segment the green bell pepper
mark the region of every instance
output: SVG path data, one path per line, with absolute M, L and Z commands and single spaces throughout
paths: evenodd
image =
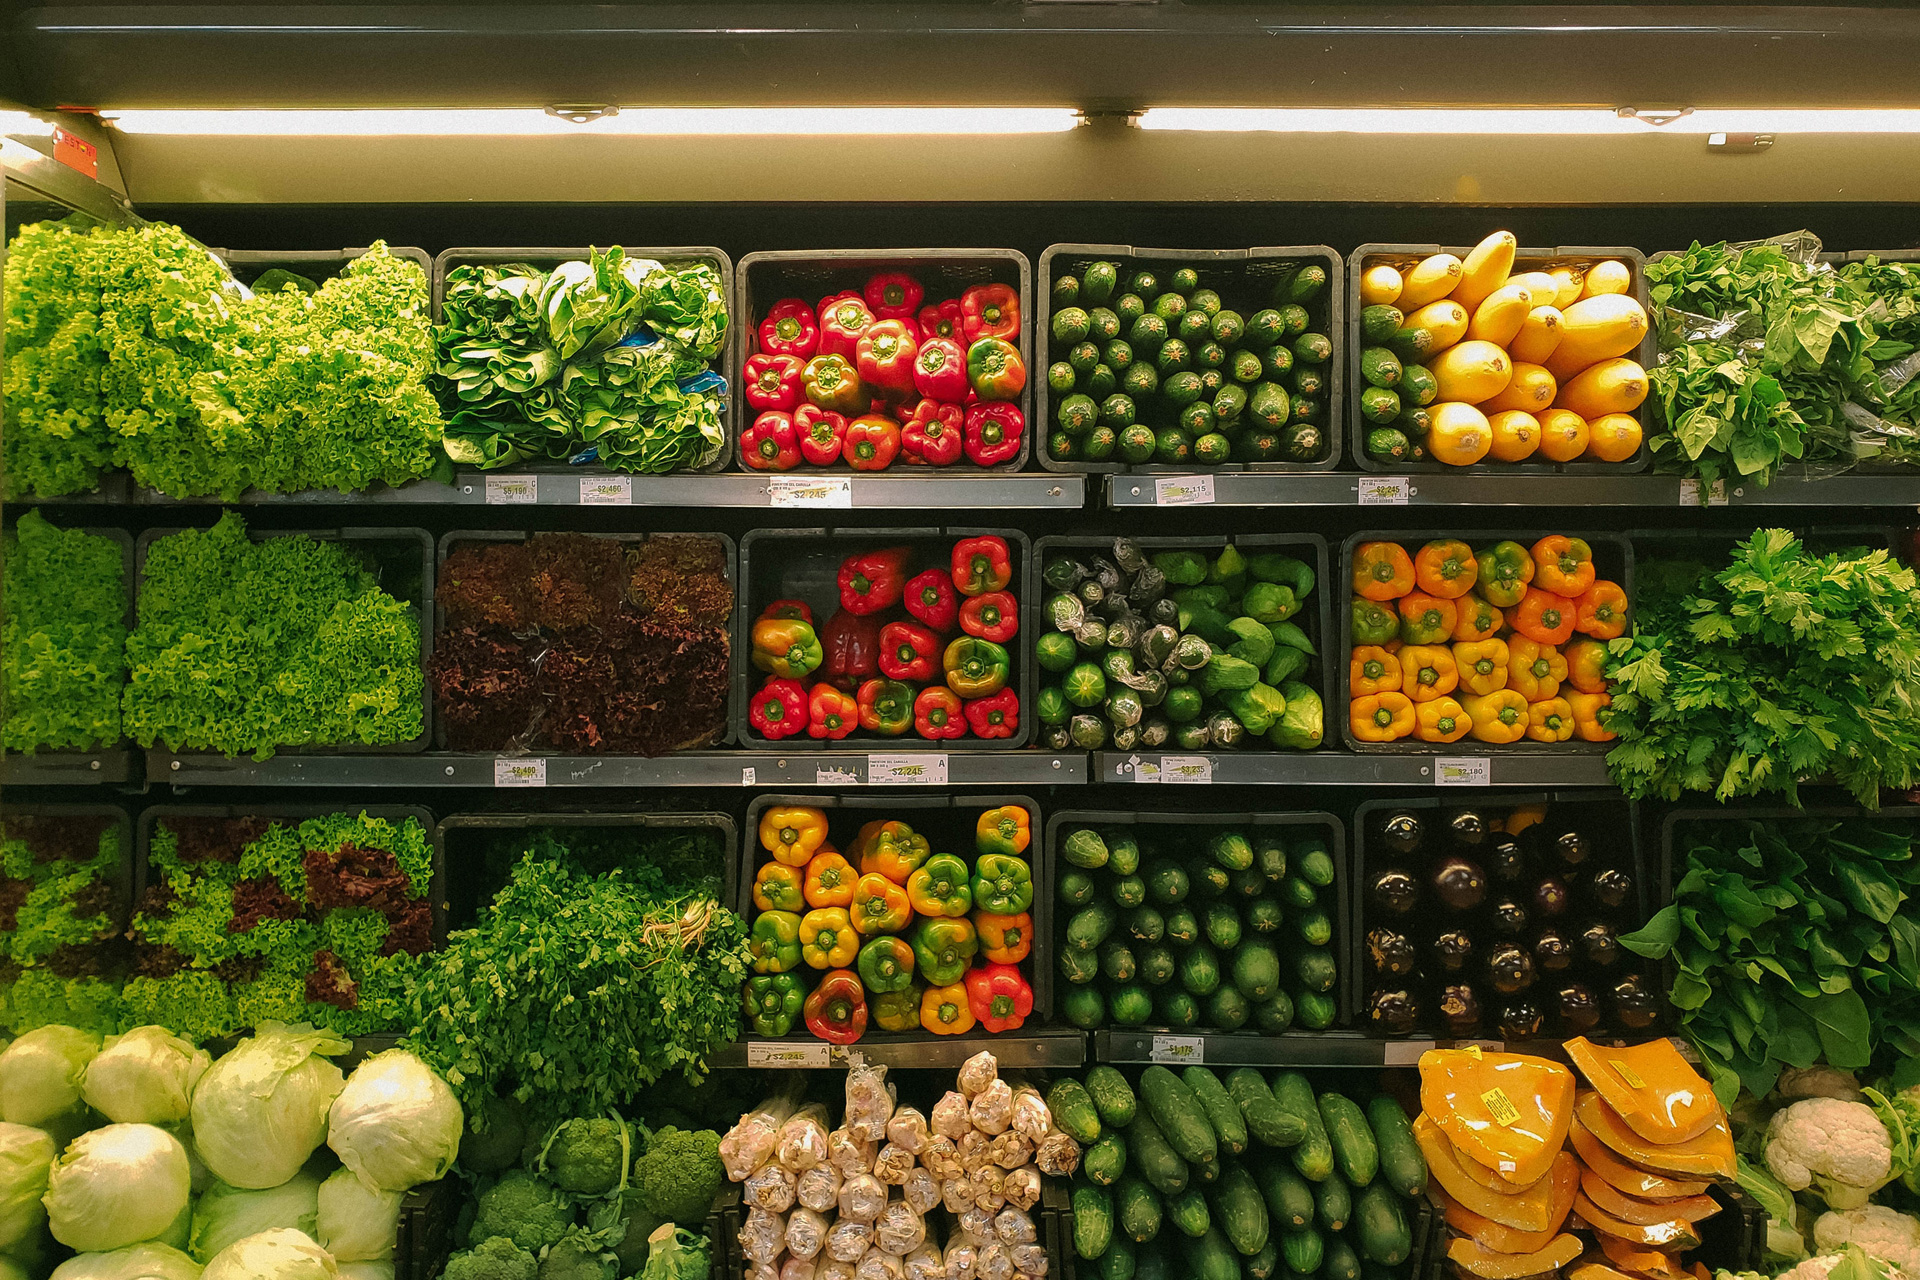
M 874 996 L 868 1003 L 870 1021 L 880 1030 L 890 1032 L 906 1032 L 918 1029 L 920 1007 L 925 987 L 915 981 L 910 981 L 906 987 Z
M 1351 604 L 1350 629 L 1355 644 L 1385 644 L 1399 637 L 1399 617 L 1390 605 L 1355 596 Z
M 943 657 L 946 684 L 952 692 L 964 699 L 976 699 L 997 693 L 1007 685 L 1010 669 L 1010 657 L 1005 647 L 979 637 L 963 636 L 952 641 L 945 650 Z
M 798 965 L 802 952 L 799 936 L 801 920 L 799 913 L 775 910 L 762 912 L 755 920 L 750 933 L 749 948 L 754 972 L 761 974 L 784 974 Z
M 904 940 L 893 936 L 881 936 L 869 940 L 858 953 L 855 966 L 868 993 L 886 993 L 900 990 L 912 984 L 914 976 L 915 952 Z
M 805 992 L 797 976 L 789 972 L 751 977 L 745 985 L 744 994 L 745 1013 L 755 1034 L 775 1037 L 789 1034 L 802 1009 Z
M 947 986 L 959 981 L 970 965 L 978 949 L 977 933 L 971 921 L 964 919 L 923 919 L 913 933 L 912 954 L 922 978 L 934 987 Z
M 907 891 L 910 904 L 916 913 L 930 917 L 959 917 L 967 915 L 973 906 L 968 867 L 960 858 L 950 854 L 940 854 L 934 856 L 911 874 L 907 882 Z
M 1034 893 L 1030 866 L 1023 859 L 1003 854 L 982 854 L 976 860 L 972 882 L 973 896 L 976 909 L 989 914 L 1000 915 L 1016 914 L 1028 909 L 1032 904 Z

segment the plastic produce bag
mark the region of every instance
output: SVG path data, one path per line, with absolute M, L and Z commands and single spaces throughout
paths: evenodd
M 862 1174 L 843 1180 L 838 1203 L 839 1213 L 843 1219 L 866 1223 L 874 1222 L 885 1209 L 889 1194 L 887 1187 L 871 1174 Z
M 1047 1137 L 1053 1128 L 1051 1113 L 1040 1093 L 1031 1086 L 1023 1084 L 1015 1090 L 1012 1123 L 1013 1130 L 1025 1137 L 1036 1146 Z
M 967 1097 L 957 1092 L 948 1090 L 935 1105 L 930 1122 L 934 1134 L 956 1141 L 972 1128 Z
M 404 1192 L 372 1190 L 350 1169 L 344 1167 L 330 1175 L 319 1187 L 316 1204 L 316 1241 L 339 1261 L 375 1261 L 392 1257 Z
M 823 1214 L 835 1211 L 843 1180 L 839 1171 L 830 1162 L 798 1174 L 794 1186 L 795 1199 L 806 1208 Z
M 969 1117 L 974 1127 L 990 1135 L 997 1135 L 1004 1132 L 1011 1126 L 1013 1114 L 1013 1090 L 1006 1082 L 996 1078 L 972 1094 L 969 1110 Z
M 815 1260 L 816 1267 L 813 1280 L 854 1280 L 855 1264 L 850 1262 L 844 1262 L 829 1256 L 823 1256 Z
M 116 1123 L 176 1124 L 189 1119 L 191 1094 L 213 1061 L 210 1054 L 159 1026 L 142 1026 L 105 1040 L 103 1050 L 88 1063 L 81 1079 L 81 1095 L 86 1104 Z
M 783 1214 L 792 1207 L 796 1199 L 797 1177 L 793 1171 L 777 1161 L 769 1161 L 744 1182 L 742 1190 L 743 1201 L 751 1207 Z
M 275 1229 L 248 1237 L 229 1246 L 214 1258 L 203 1274 L 202 1280 L 339 1280 L 339 1268 L 331 1255 L 303 1233 L 289 1229 Z
M 986 1169 L 993 1166 L 991 1138 L 982 1131 L 971 1130 L 957 1143 L 957 1152 L 966 1175 L 971 1179 L 983 1176 Z
M 886 1136 L 888 1142 L 916 1156 L 922 1154 L 931 1135 L 927 1117 L 915 1107 L 899 1107 L 888 1122 Z
M 875 1141 L 856 1139 L 850 1129 L 843 1126 L 831 1131 L 828 1136 L 829 1160 L 844 1178 L 871 1173 L 880 1145 Z
M 195 1202 L 189 1252 L 203 1265 L 238 1240 L 277 1228 L 297 1230 L 311 1237 L 317 1233 L 318 1193 L 321 1179 L 303 1171 L 279 1187 L 256 1190 L 238 1189 L 217 1181 Z
M 1008 1203 L 1022 1210 L 1030 1211 L 1041 1197 L 1041 1178 L 1037 1169 L 1030 1165 L 1008 1172 L 1003 1187 L 1003 1193 Z
M 856 1263 L 869 1251 L 873 1238 L 873 1230 L 871 1222 L 842 1217 L 829 1231 L 825 1250 L 829 1257 L 845 1263 Z
M 59 1242 L 79 1252 L 106 1252 L 162 1236 L 181 1216 L 189 1202 L 191 1177 L 185 1150 L 172 1135 L 154 1125 L 113 1124 L 80 1135 L 51 1167 L 45 1200 L 51 1232 Z
M 53 1139 L 42 1130 L 22 1125 L 0 1122 L 0 1249 L 11 1249 L 34 1234 L 47 1218 L 42 1199 L 56 1153 Z
M 906 1202 L 922 1214 L 929 1213 L 941 1203 L 940 1184 L 927 1169 L 917 1167 L 912 1170 L 903 1186 L 903 1196 Z
M 974 1194 L 971 1182 L 962 1176 L 941 1183 L 941 1204 L 947 1211 L 956 1215 L 964 1213 L 972 1208 Z
M 784 1267 L 784 1254 L 771 1260 L 753 1263 L 745 1269 L 746 1280 L 779 1280 Z
M 1010 1252 L 1004 1244 L 994 1241 L 982 1245 L 976 1270 L 980 1280 L 1010 1280 L 1015 1271 Z
M 794 1110 L 791 1098 L 780 1096 L 766 1101 L 745 1115 L 723 1136 L 719 1145 L 719 1155 L 730 1181 L 741 1182 L 762 1166 L 773 1153 L 781 1127 Z
M 984 1243 L 993 1239 L 992 1212 L 976 1207 L 964 1211 L 957 1216 L 961 1230 L 977 1241 Z
M 921 1155 L 922 1164 L 938 1179 L 944 1181 L 963 1176 L 963 1169 L 955 1142 L 944 1135 L 935 1135 L 929 1139 L 926 1150 Z
M 1035 1163 L 1041 1173 L 1050 1176 L 1069 1177 L 1079 1168 L 1081 1152 L 1078 1143 L 1067 1134 L 1056 1132 L 1049 1135 L 1038 1147 L 1035 1154 Z
M 781 1127 L 776 1148 L 776 1159 L 796 1174 L 826 1161 L 828 1157 L 827 1109 L 824 1105 L 816 1103 L 807 1105 L 792 1115 Z
M 15 1124 L 40 1127 L 72 1110 L 81 1100 L 81 1083 L 85 1069 L 102 1046 L 101 1036 L 70 1027 L 50 1024 L 25 1033 L 0 1052 L 0 1120 Z
M 741 1226 L 739 1240 L 743 1256 L 753 1262 L 770 1262 L 778 1258 L 785 1246 L 785 1221 L 782 1215 L 757 1208 L 749 1210 Z
M 461 1107 L 446 1082 L 415 1055 L 399 1048 L 370 1056 L 356 1068 L 328 1110 L 327 1144 L 370 1190 L 398 1193 L 445 1176 L 453 1164 L 465 1126 Z
M 903 1280 L 904 1270 L 900 1257 L 885 1252 L 875 1247 L 862 1257 L 856 1269 L 856 1280 Z
M 957 1077 L 957 1084 L 961 1093 L 971 1100 L 998 1079 L 998 1063 L 991 1051 L 984 1050 L 968 1058 L 960 1067 Z
M 789 1257 L 781 1266 L 779 1274 L 780 1280 L 817 1280 L 819 1266 L 817 1258 L 804 1259 Z
M 1028 1137 L 1015 1130 L 1010 1130 L 995 1137 L 989 1144 L 992 1161 L 1000 1168 L 1009 1170 L 1021 1167 L 1031 1162 L 1034 1151 L 1034 1144 Z
M 845 1125 L 857 1142 L 877 1142 L 885 1140 L 887 1127 L 895 1108 L 895 1091 L 885 1080 L 886 1070 L 885 1066 L 858 1066 L 848 1072 L 845 1088 Z
M 1005 1193 L 1006 1172 L 996 1166 L 990 1165 L 972 1180 L 975 1193 L 975 1204 L 980 1208 L 997 1213 L 1006 1204 Z
M 908 1254 L 903 1261 L 905 1280 L 945 1280 L 945 1265 L 940 1247 L 930 1240 Z
M 996 1238 L 1006 1245 L 1031 1244 L 1037 1240 L 1037 1230 L 1029 1214 L 1017 1208 L 1004 1208 L 994 1217 L 994 1230 Z
M 875 1236 L 875 1248 L 897 1257 L 903 1257 L 926 1240 L 926 1228 L 923 1216 L 909 1204 L 902 1200 L 889 1203 L 876 1223 Z
M 1049 1259 L 1045 1247 L 1036 1243 L 1026 1243 L 1009 1246 L 1009 1254 L 1018 1273 L 1040 1278 L 1049 1272 Z
M 193 1094 L 191 1109 L 196 1150 L 214 1175 L 233 1186 L 254 1189 L 275 1187 L 291 1179 L 327 1136 L 329 1107 L 345 1086 L 344 1075 L 326 1056 L 346 1052 L 348 1041 L 303 1024 L 290 1026 L 269 1022 L 210 1067 Z
M 874 1165 L 874 1176 L 883 1183 L 890 1186 L 904 1186 L 908 1175 L 917 1166 L 914 1154 L 890 1142 L 881 1148 Z
M 821 1214 L 801 1207 L 788 1215 L 785 1238 L 787 1251 L 794 1259 L 813 1260 L 825 1245 L 830 1225 Z
M 946 1280 L 972 1280 L 976 1273 L 979 1246 L 962 1232 L 956 1232 L 949 1237 L 943 1256 Z

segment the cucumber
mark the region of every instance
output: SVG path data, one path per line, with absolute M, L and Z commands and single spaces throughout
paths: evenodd
M 1312 1087 L 1305 1077 L 1296 1071 L 1282 1071 L 1275 1074 L 1272 1087 L 1276 1102 L 1303 1121 L 1307 1128 L 1306 1137 L 1289 1151 L 1293 1164 L 1302 1177 L 1314 1182 L 1322 1181 L 1333 1172 L 1333 1150 L 1316 1103 Z
M 1414 1199 L 1424 1194 L 1428 1179 L 1427 1166 L 1412 1134 L 1410 1123 L 1404 1109 L 1391 1097 L 1380 1095 L 1369 1100 L 1366 1113 L 1378 1147 L 1381 1173 L 1389 1186 L 1403 1197 Z
M 1189 1246 L 1186 1256 L 1194 1280 L 1241 1280 L 1239 1258 L 1221 1231 L 1212 1228 Z
M 1302 991 L 1296 994 L 1294 1006 L 1297 1019 L 1302 1026 L 1314 1030 L 1325 1029 L 1331 1026 L 1337 1015 L 1337 1002 L 1332 995 L 1308 991 Z
M 1141 1178 L 1130 1175 L 1121 1179 L 1114 1189 L 1113 1195 L 1120 1231 L 1124 1237 L 1134 1243 L 1144 1244 L 1153 1240 L 1162 1228 L 1163 1212 L 1160 1196 Z
M 1226 1083 L 1228 1094 L 1239 1107 L 1248 1132 L 1252 1139 L 1267 1147 L 1289 1147 L 1306 1138 L 1307 1130 L 1305 1123 L 1280 1107 L 1263 1078 L 1251 1067 L 1242 1067 L 1231 1073 Z
M 1219 1147 L 1230 1154 L 1238 1154 L 1247 1148 L 1248 1130 L 1239 1107 L 1215 1074 L 1205 1066 L 1190 1066 L 1183 1071 L 1181 1078 L 1197 1099 L 1214 1131 Z
M 1246 1280 L 1271 1280 L 1281 1268 L 1277 1242 L 1270 1234 L 1266 1244 L 1254 1255 L 1244 1260 L 1242 1266 Z
M 1092 1098 L 1080 1081 L 1070 1078 L 1061 1078 L 1049 1090 L 1045 1099 L 1055 1125 L 1065 1133 L 1084 1145 L 1090 1145 L 1098 1141 L 1101 1135 L 1101 1124 Z
M 1187 1164 L 1172 1148 L 1147 1111 L 1142 1109 L 1126 1130 L 1130 1158 L 1133 1168 L 1162 1196 L 1176 1196 L 1187 1188 L 1190 1174 Z
M 1079 911 L 1068 921 L 1065 932 L 1065 940 L 1070 948 L 1083 952 L 1094 952 L 1112 931 L 1116 923 L 1115 911 L 1105 904 L 1095 903 Z
M 1361 1191 L 1354 1204 L 1354 1220 L 1363 1258 L 1388 1266 L 1397 1266 L 1409 1256 L 1412 1244 L 1411 1231 L 1396 1194 L 1381 1179 Z
M 1121 877 L 1133 876 L 1137 872 L 1141 857 L 1139 846 L 1132 836 L 1123 830 L 1115 830 L 1108 833 L 1105 842 L 1109 851 L 1108 868 Z
M 1361 1187 L 1369 1185 L 1378 1171 L 1379 1156 L 1373 1133 L 1361 1108 L 1350 1099 L 1335 1091 L 1319 1094 L 1318 1107 L 1342 1174 L 1351 1185 Z
M 1310 1228 L 1302 1228 L 1282 1233 L 1281 1246 L 1282 1257 L 1288 1270 L 1306 1275 L 1312 1275 L 1318 1271 L 1324 1256 L 1324 1243 L 1318 1233 Z
M 1326 1240 L 1325 1253 L 1320 1280 L 1361 1280 L 1361 1261 L 1344 1238 L 1336 1236 Z
M 1172 1280 L 1171 1269 L 1163 1249 L 1148 1246 L 1136 1249 L 1136 1259 L 1135 1280 Z
M 1082 1161 L 1082 1170 L 1091 1181 L 1103 1186 L 1113 1185 L 1126 1170 L 1127 1151 L 1124 1139 L 1118 1131 L 1106 1131 L 1099 1140 L 1087 1149 Z
M 1300 876 L 1312 885 L 1323 888 L 1333 885 L 1335 870 L 1334 863 L 1323 841 L 1318 837 L 1312 837 L 1298 843 L 1295 847 L 1296 867 Z
M 1314 908 L 1318 903 L 1317 894 L 1313 885 L 1297 875 L 1291 875 L 1281 882 L 1280 895 L 1285 905 L 1296 910 L 1305 910 Z
M 1111 1244 L 1113 1211 L 1111 1198 L 1105 1189 L 1085 1181 L 1076 1181 L 1071 1198 L 1074 1246 L 1077 1257 L 1086 1260 L 1098 1259 Z
M 1136 1112 L 1136 1099 L 1131 1087 L 1116 1067 L 1100 1065 L 1090 1069 L 1086 1075 L 1085 1086 L 1095 1105 L 1103 1124 L 1122 1129 L 1133 1121 Z
M 1302 947 L 1295 957 L 1296 976 L 1305 992 L 1320 993 L 1332 992 L 1336 984 L 1338 973 L 1336 963 L 1330 950 L 1324 947 Z M 1088 911 L 1100 909 L 1089 907 Z
M 1273 1227 L 1276 1232 L 1304 1228 L 1312 1222 L 1315 1212 L 1315 1202 L 1309 1184 L 1283 1162 L 1270 1158 L 1255 1165 L 1256 1181 L 1268 1206 Z
M 1169 1200 L 1166 1207 L 1168 1221 L 1178 1230 L 1190 1237 L 1197 1238 L 1205 1235 L 1211 1225 L 1211 1217 L 1205 1194 L 1197 1187 L 1190 1187 L 1187 1191 Z
M 1210 1161 L 1190 1163 L 1189 1167 L 1194 1183 L 1206 1185 L 1215 1183 L 1219 1178 L 1222 1166 L 1217 1158 Z
M 1292 921 L 1299 937 L 1311 946 L 1324 947 L 1331 941 L 1333 930 L 1331 918 L 1322 910 L 1315 908 L 1295 914 Z
M 1108 1249 L 1095 1264 L 1094 1271 L 1097 1280 L 1132 1280 L 1136 1272 L 1136 1257 L 1133 1243 L 1123 1235 L 1115 1235 L 1111 1241 Z
M 1155 1063 L 1143 1072 L 1140 1081 L 1140 1095 L 1153 1119 L 1173 1150 L 1190 1163 L 1205 1164 L 1218 1159 L 1218 1142 L 1195 1095 L 1166 1067 Z
M 1230 1244 L 1243 1256 L 1255 1256 L 1268 1241 L 1270 1221 L 1266 1205 L 1251 1175 L 1237 1161 L 1225 1164 L 1221 1179 L 1211 1192 L 1211 1201 L 1215 1216 Z
M 1320 1226 L 1331 1233 L 1343 1230 L 1351 1218 L 1352 1206 L 1351 1191 L 1346 1181 L 1336 1172 L 1323 1181 L 1312 1185 L 1316 1204 L 1316 1218 Z M 1090 1150 L 1087 1163 L 1092 1162 Z

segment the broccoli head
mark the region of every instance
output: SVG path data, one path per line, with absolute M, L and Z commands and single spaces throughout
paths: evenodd
M 532 1253 L 520 1247 L 507 1237 L 496 1236 L 487 1239 L 469 1251 L 454 1254 L 448 1259 L 441 1280 L 537 1280 L 540 1268 Z
M 621 1220 L 625 1233 L 611 1245 L 619 1263 L 621 1277 L 636 1276 L 645 1266 L 649 1253 L 648 1236 L 665 1221 L 644 1204 L 636 1191 L 629 1190 L 621 1199 Z
M 576 1230 L 571 1232 L 546 1252 L 539 1266 L 538 1280 L 617 1280 L 619 1272 L 614 1254 L 602 1252 L 587 1234 Z
M 492 1237 L 503 1236 L 522 1249 L 537 1251 L 558 1242 L 575 1220 L 574 1205 L 558 1188 L 517 1168 L 509 1172 L 479 1196 L 469 1238 L 485 1241 Z
M 672 1128 L 656 1130 L 647 1153 L 635 1163 L 633 1182 L 644 1204 L 663 1221 L 696 1225 L 705 1219 L 726 1175 L 718 1155 L 719 1135 L 711 1130 L 690 1132 Z
M 459 1150 L 459 1160 L 462 1168 L 471 1173 L 497 1173 L 511 1167 L 520 1159 L 526 1136 L 523 1109 L 517 1099 L 497 1097 L 489 1097 L 480 1113 L 472 1117 L 472 1121 L 484 1123 L 485 1131 L 481 1133 L 473 1123 L 463 1135 Z
M 626 1122 L 615 1116 L 570 1119 L 557 1126 L 549 1136 L 541 1158 L 541 1168 L 561 1189 L 583 1196 L 603 1196 L 624 1184 L 630 1166 L 632 1139 Z

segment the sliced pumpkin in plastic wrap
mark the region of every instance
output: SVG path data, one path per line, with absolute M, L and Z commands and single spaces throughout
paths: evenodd
M 1703 1133 L 1684 1142 L 1665 1144 L 1651 1143 L 1629 1128 L 1594 1090 L 1582 1091 L 1575 1105 L 1575 1118 L 1596 1138 L 1629 1164 L 1670 1178 L 1715 1178 L 1729 1181 L 1735 1177 L 1735 1155 L 1731 1134 L 1723 1114 Z
M 1585 1254 L 1574 1262 L 1566 1271 L 1567 1280 L 1653 1280 L 1638 1273 L 1622 1270 L 1603 1256 Z
M 1564 1046 L 1571 1062 L 1632 1131 L 1651 1143 L 1672 1144 L 1699 1137 L 1724 1116 L 1709 1084 L 1681 1055 L 1669 1039 L 1658 1039 L 1636 1046 L 1621 1048 L 1596 1046 L 1583 1037 L 1567 1041 Z
M 1491 1191 L 1463 1174 L 1459 1157 L 1444 1134 L 1423 1114 L 1414 1124 L 1415 1137 L 1426 1159 L 1432 1177 L 1462 1208 L 1523 1233 L 1549 1230 L 1567 1214 L 1566 1206 L 1578 1185 L 1578 1162 L 1571 1153 L 1563 1153 L 1549 1175 L 1530 1187 L 1503 1193 Z
M 1575 1093 L 1573 1072 L 1558 1063 L 1527 1055 L 1436 1048 L 1420 1055 L 1421 1106 L 1465 1157 L 1495 1171 L 1517 1187 L 1528 1186 L 1547 1174 L 1564 1145 Z
M 1456 1236 L 1448 1245 L 1447 1256 L 1457 1273 L 1485 1280 L 1526 1280 L 1530 1277 L 1551 1275 L 1578 1257 L 1582 1250 L 1581 1242 L 1569 1233 L 1555 1236 L 1546 1247 L 1528 1254 L 1506 1254 L 1489 1249 L 1476 1240 Z
M 1583 1195 L 1576 1195 L 1574 1215 L 1601 1236 L 1611 1235 L 1632 1243 L 1663 1249 L 1684 1249 L 1696 1246 L 1701 1242 L 1692 1222 L 1677 1218 L 1650 1224 L 1629 1223 L 1605 1213 Z
M 1556 1179 L 1551 1173 L 1546 1181 L 1555 1194 L 1550 1206 L 1549 1226 L 1537 1231 L 1522 1230 L 1493 1220 L 1468 1208 L 1452 1196 L 1436 1181 L 1429 1184 L 1430 1195 L 1442 1212 L 1447 1225 L 1458 1233 L 1476 1239 L 1495 1251 L 1516 1254 L 1530 1253 L 1545 1248 L 1560 1232 L 1571 1210 L 1578 1185 L 1573 1179 Z
M 1614 1187 L 1629 1196 L 1648 1201 L 1672 1200 L 1704 1194 L 1712 1183 L 1705 1181 L 1672 1179 L 1644 1171 L 1628 1164 L 1585 1128 L 1576 1116 L 1569 1130 L 1570 1143 L 1585 1165 Z
M 1644 1200 L 1626 1195 L 1590 1169 L 1582 1169 L 1580 1192 L 1603 1212 L 1631 1224 L 1649 1224 L 1676 1219 L 1692 1222 L 1699 1222 L 1717 1213 L 1721 1206 L 1707 1194 L 1660 1202 Z
M 1614 1266 L 1632 1274 L 1650 1277 L 1654 1280 L 1686 1280 L 1688 1274 L 1676 1254 L 1660 1249 L 1642 1246 L 1614 1236 L 1599 1234 L 1596 1238 L 1604 1255 Z

